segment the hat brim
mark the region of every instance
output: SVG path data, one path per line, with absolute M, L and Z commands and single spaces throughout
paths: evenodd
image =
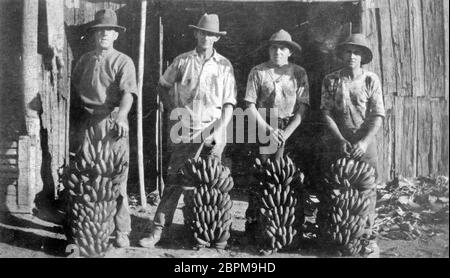
M 361 64 L 367 64 L 371 62 L 373 58 L 373 54 L 371 50 L 371 49 L 364 45 L 350 42 L 344 42 L 346 43 L 339 44 L 336 49 L 338 57 L 342 57 L 343 52 L 347 46 L 355 46 L 361 49 L 362 53 Z
M 117 25 L 105 24 L 98 24 L 91 26 L 86 30 L 91 31 L 95 29 L 110 28 L 116 29 L 120 31 L 125 32 L 126 30 L 126 28 L 122 26 Z
M 224 36 L 228 33 L 225 31 L 214 31 L 207 29 L 198 27 L 194 25 L 188 25 L 189 28 L 195 29 L 203 31 L 210 33 L 212 33 L 220 36 Z
M 302 48 L 300 45 L 295 42 L 291 41 L 285 41 L 273 40 L 269 40 L 267 43 L 268 46 L 275 44 L 280 44 L 285 45 L 293 51 L 301 52 Z

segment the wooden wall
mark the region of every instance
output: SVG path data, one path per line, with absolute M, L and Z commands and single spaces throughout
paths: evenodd
M 448 101 L 449 91 L 448 87 L 449 79 L 448 44 L 448 2 L 444 0 L 409 0 L 405 1 L 389 0 L 377 0 L 373 1 L 363 1 L 363 28 L 374 50 L 374 60 L 368 67 L 381 76 L 383 86 L 384 98 L 387 114 L 382 131 L 377 138 L 379 154 L 379 165 L 383 171 L 384 175 L 391 178 L 395 175 L 414 176 L 436 174 L 443 174 L 448 175 L 449 167 L 449 141 L 448 137 L 449 127 Z

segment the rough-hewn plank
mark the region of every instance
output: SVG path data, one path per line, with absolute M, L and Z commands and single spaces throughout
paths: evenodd
M 397 91 L 397 81 L 395 72 L 397 67 L 394 55 L 392 40 L 391 15 L 389 4 L 389 0 L 379 0 L 380 23 L 380 27 L 381 58 L 381 64 L 382 76 L 379 77 L 382 79 L 384 94 L 394 95 Z
M 424 37 L 425 61 L 425 89 L 430 97 L 444 97 L 446 93 L 444 83 L 444 36 L 443 15 L 442 11 L 443 7 L 442 1 L 448 1 L 446 0 L 423 0 Z
M 409 177 L 413 177 L 416 176 L 416 157 L 417 135 L 417 113 L 416 115 L 417 101 L 415 98 L 405 97 L 395 97 L 394 103 L 395 143 L 395 167 L 397 174 Z
M 449 98 L 449 66 L 450 68 L 449 61 L 449 9 L 449 1 L 443 1 L 443 5 L 444 27 L 444 42 L 445 68 L 445 76 L 444 81 L 445 91 L 445 99 L 448 100 Z
M 399 96 L 409 96 L 412 94 L 411 73 L 411 57 L 410 34 L 410 26 L 408 10 L 408 2 L 406 1 L 390 0 L 390 1 L 392 32 L 392 41 L 394 52 L 394 62 L 397 65 L 395 73 L 397 81 L 397 92 Z
M 409 14 L 410 34 L 411 56 L 412 89 L 412 95 L 417 96 L 425 96 L 425 69 L 423 41 L 422 7 L 421 0 L 409 0 Z
M 431 101 L 432 121 L 431 144 L 431 151 L 432 155 L 431 164 L 431 169 L 433 174 L 444 174 L 448 175 L 449 167 L 449 140 L 448 133 L 449 121 L 448 110 L 446 110 L 448 104 L 446 100 L 442 99 L 434 99 Z
M 431 137 L 430 135 L 432 131 L 432 112 L 429 98 L 418 98 L 418 107 L 417 114 L 418 112 L 417 133 L 418 131 L 417 140 L 417 174 L 425 176 L 430 174 L 432 170 L 431 159 Z
M 379 28 L 377 20 L 377 9 L 373 8 L 372 7 L 371 1 L 364 1 L 365 6 L 363 6 L 363 11 L 362 26 L 363 32 L 366 36 L 373 54 L 373 58 L 372 62 L 367 65 L 366 68 L 374 72 L 379 75 L 382 81 L 381 73 L 381 69 L 379 49 Z

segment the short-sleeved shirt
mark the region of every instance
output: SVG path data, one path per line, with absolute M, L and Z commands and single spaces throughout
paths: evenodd
M 301 66 L 290 63 L 280 68 L 283 71 L 279 78 L 275 78 L 273 73 L 274 69 L 270 62 L 266 62 L 254 67 L 249 74 L 246 91 L 245 101 L 255 104 L 257 108 L 278 108 L 278 118 L 282 119 L 290 117 L 297 112 L 300 102 L 309 106 L 309 86 L 306 72 Z
M 77 63 L 73 71 L 72 80 L 75 87 L 84 105 L 91 108 L 113 108 L 119 106 L 122 97 L 124 93 L 137 93 L 136 74 L 134 63 L 130 57 L 114 49 L 102 54 L 95 51 L 91 51 L 83 55 Z
M 228 103 L 236 106 L 236 96 L 237 92 L 233 69 L 232 65 L 228 59 L 221 55 L 215 50 L 211 58 L 204 60 L 200 57 L 196 50 L 193 50 L 182 54 L 175 58 L 173 62 L 167 69 L 159 81 L 161 85 L 171 88 L 169 92 L 171 98 L 176 108 L 183 108 L 182 110 L 188 113 L 189 117 L 180 117 L 184 115 L 178 115 L 183 126 L 191 130 L 196 133 L 205 129 L 217 120 L 221 118 L 223 106 Z M 196 137 L 196 134 L 190 134 L 191 137 Z
M 362 75 L 353 80 L 343 75 L 341 70 L 331 73 L 324 78 L 322 85 L 321 106 L 321 110 L 325 113 L 331 116 L 338 126 L 341 131 L 347 134 L 356 132 L 362 127 L 366 119 L 372 116 L 378 116 L 385 117 L 385 112 L 381 84 L 377 75 L 369 71 L 363 69 Z

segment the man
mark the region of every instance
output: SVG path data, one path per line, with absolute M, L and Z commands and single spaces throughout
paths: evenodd
M 361 65 L 369 63 L 372 59 L 372 53 L 363 34 L 353 34 L 343 43 L 337 47 L 337 55 L 343 60 L 343 68 L 326 76 L 323 81 L 321 107 L 325 123 L 330 131 L 331 137 L 326 144 L 332 156 L 326 158 L 327 164 L 339 156 L 345 156 L 365 161 L 377 169 L 377 152 L 374 140 L 375 136 L 382 124 L 385 114 L 381 84 L 376 74 L 362 68 Z M 371 196 L 372 204 L 369 220 L 369 226 L 372 227 L 375 213 L 376 192 Z
M 268 43 L 269 47 L 268 49 L 270 60 L 254 67 L 251 71 L 248 78 L 245 100 L 250 110 L 250 114 L 257 122 L 258 128 L 269 131 L 271 140 L 274 140 L 277 144 L 277 150 L 271 154 L 269 149 L 265 154 L 260 147 L 260 156 L 264 160 L 271 156 L 276 159 L 282 157 L 284 152 L 286 142 L 300 124 L 309 105 L 309 88 L 307 75 L 305 70 L 300 66 L 289 62 L 288 60 L 295 51 L 301 52 L 301 46 L 293 41 L 290 34 L 284 30 L 280 30 L 272 35 Z M 263 118 L 257 109 L 263 108 L 266 112 L 266 118 Z M 270 126 L 270 118 L 275 118 L 276 126 Z M 271 116 L 270 109 L 276 109 L 277 114 Z
M 305 70 L 300 66 L 289 62 L 289 58 L 295 52 L 301 52 L 301 46 L 292 40 L 291 35 L 284 30 L 280 30 L 271 36 L 268 42 L 269 61 L 263 63 L 254 67 L 251 71 L 248 78 L 245 100 L 253 120 L 256 120 L 258 129 L 269 131 L 271 140 L 276 143 L 277 148 L 273 149 L 266 147 L 265 151 L 261 145 L 259 148 L 259 155 L 262 161 L 266 161 L 269 157 L 273 160 L 283 157 L 286 142 L 301 123 L 309 106 L 309 91 L 308 78 Z M 246 230 L 252 233 L 256 223 L 256 211 L 254 210 L 252 192 L 250 192 L 249 207 L 246 212 L 247 224 Z M 266 117 L 262 116 L 257 109 L 264 109 Z M 275 114 L 271 114 L 269 109 L 275 109 Z M 275 126 L 270 125 L 275 122 Z
M 106 129 L 108 133 L 116 137 L 117 141 L 111 146 L 112 150 L 124 149 L 127 162 L 129 158 L 129 140 L 128 136 L 129 126 L 127 117 L 133 102 L 133 94 L 137 94 L 135 66 L 131 58 L 124 54 L 114 49 L 114 43 L 117 39 L 120 31 L 125 32 L 125 27 L 117 25 L 117 16 L 113 10 L 107 9 L 96 12 L 94 25 L 89 28 L 95 38 L 95 49 L 83 55 L 75 66 L 72 77 L 73 84 L 83 112 L 77 120 L 81 125 L 77 137 L 85 137 L 85 129 L 92 127 Z M 131 220 L 129 212 L 126 188 L 128 176 L 128 166 L 120 188 L 120 195 L 117 201 L 117 212 L 115 216 L 116 237 L 115 242 L 117 247 L 129 247 L 129 240 L 128 236 L 131 230 Z
M 163 231 L 163 227 L 171 224 L 178 201 L 183 191 L 178 178 L 178 172 L 188 158 L 192 158 L 201 146 L 206 146 L 201 150 L 208 155 L 220 159 L 226 143 L 226 130 L 233 113 L 233 107 L 236 103 L 236 86 L 232 64 L 214 49 L 214 44 L 222 36 L 227 34 L 219 29 L 219 17 L 215 14 L 204 14 L 197 25 L 188 25 L 193 28 L 197 44 L 196 48 L 175 58 L 173 62 L 167 69 L 159 81 L 159 88 L 165 107 L 174 108 L 171 114 L 171 119 L 179 120 L 172 123 L 170 143 L 171 153 L 168 170 L 167 184 L 154 218 L 153 225 L 149 236 L 140 240 L 140 245 L 149 248 L 154 246 L 160 239 Z M 178 133 L 177 126 L 182 128 L 182 135 Z M 213 128 L 212 134 L 205 134 Z

